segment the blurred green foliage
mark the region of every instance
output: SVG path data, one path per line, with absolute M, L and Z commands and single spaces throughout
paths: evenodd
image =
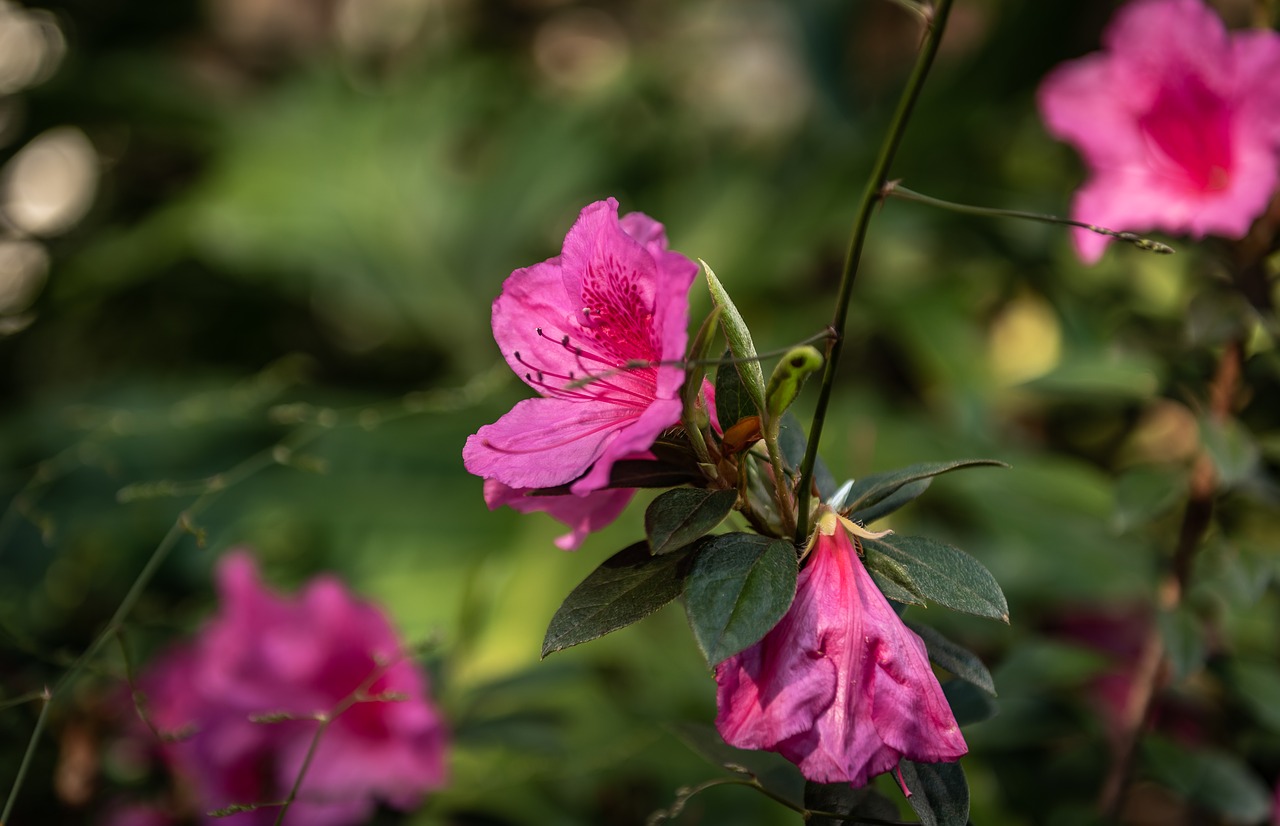
M 163 3 L 48 0 L 67 50 L 52 77 L 0 99 L 0 165 L 49 128 L 72 124 L 89 137 L 99 170 L 92 208 L 71 231 L 34 237 L 49 256 L 48 281 L 0 337 L 0 573 L 0 689 L 8 700 L 52 684 L 105 623 L 191 496 L 151 483 L 205 481 L 293 434 L 308 444 L 222 492 L 147 589 L 124 631 L 139 660 L 193 627 L 211 610 L 210 564 L 227 547 L 250 545 L 279 588 L 331 569 L 388 609 L 408 639 L 440 639 L 427 663 L 454 730 L 452 785 L 415 814 L 380 814 L 379 824 L 634 824 L 673 801 L 677 787 L 717 775 L 665 725 L 714 719 L 714 685 L 677 606 L 618 634 L 538 661 L 543 630 L 562 598 L 600 561 L 640 536 L 644 499 L 574 555 L 555 550 L 550 519 L 487 510 L 459 455 L 464 438 L 528 393 L 506 374 L 488 332 L 488 305 L 511 270 L 552 256 L 581 206 L 607 194 L 666 223 L 673 248 L 711 263 L 766 351 L 819 333 L 827 322 L 854 205 L 920 34 L 910 14 L 881 0 L 639 2 L 587 5 L 567 0 L 216 0 Z M 1280 460 L 1280 362 L 1270 338 L 1221 279 L 1223 250 L 1181 242 L 1172 258 L 1113 248 L 1096 268 L 1078 265 L 1065 233 L 1044 225 L 964 217 L 891 201 L 877 215 L 854 298 L 843 375 L 822 454 L 840 480 L 910 463 L 988 456 L 1013 466 L 945 476 L 891 525 L 959 544 L 991 569 L 1009 598 L 1010 627 L 929 608 L 908 611 L 978 651 L 995 673 L 1000 715 L 965 730 L 976 824 L 1086 823 L 1107 768 L 1109 722 L 1097 676 L 1124 668 L 1137 653 L 1112 644 L 1124 633 L 1083 634 L 1085 619 L 1145 617 L 1174 542 L 1199 429 L 1228 484 L 1180 620 L 1166 623 L 1177 661 L 1131 803 L 1133 823 L 1193 804 L 1200 822 L 1257 822 L 1259 798 L 1280 774 L 1277 465 Z M 952 200 L 1061 213 L 1083 173 L 1070 151 L 1046 138 L 1034 111 L 1035 83 L 1055 63 L 1093 49 L 1111 4 L 961 1 L 893 172 L 914 189 Z M 113 752 L 114 733 L 130 716 L 113 647 L 55 708 L 12 823 L 94 823 L 112 801 L 153 796 L 163 785 Z M 1199 422 L 1218 344 L 1243 334 L 1247 342 L 1240 417 L 1223 429 Z M 796 816 L 750 791 L 726 786 L 693 798 L 676 823 L 792 823 Z M 14 777 L 38 709 L 32 702 L 0 711 L 0 784 Z M 471 382 L 485 385 L 478 402 L 425 395 Z

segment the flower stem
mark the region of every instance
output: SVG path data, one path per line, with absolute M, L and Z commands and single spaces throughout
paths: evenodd
M 850 243 L 845 261 L 831 326 L 835 334 L 829 346 L 819 395 L 800 472 L 800 482 L 797 491 L 797 528 L 795 536 L 797 543 L 804 543 L 808 534 L 810 495 L 817 453 L 842 349 L 850 299 L 873 210 L 882 197 L 892 162 L 943 36 L 952 0 L 938 0 L 928 24 L 928 29 L 915 65 L 904 89 L 866 186 L 853 226 Z
M 984 207 L 947 201 L 915 192 L 902 186 L 896 181 L 886 182 L 883 194 L 960 213 L 988 217 L 1006 217 L 1081 228 L 1131 244 L 1140 249 L 1160 254 L 1170 254 L 1174 252 L 1173 248 L 1160 242 L 1141 237 L 1131 232 L 1119 231 L 1071 219 L 1045 214 L 1026 211 Z

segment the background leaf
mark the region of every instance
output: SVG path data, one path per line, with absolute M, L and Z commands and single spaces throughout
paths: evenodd
M 993 697 L 997 695 L 994 680 L 990 672 L 977 655 L 946 637 L 931 626 L 907 620 L 906 625 L 922 638 L 928 651 L 930 660 L 953 675 L 978 687 Z

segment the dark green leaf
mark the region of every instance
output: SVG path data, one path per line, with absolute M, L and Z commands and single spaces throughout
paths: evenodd
M 772 752 L 737 749 L 725 743 L 713 726 L 694 723 L 679 723 L 668 726 L 685 745 L 711 763 L 735 774 L 742 774 L 743 770 L 756 778 L 764 788 L 799 808 L 803 806 L 805 781 L 798 768 L 781 756 Z
M 907 626 L 923 639 L 931 661 L 951 674 L 976 686 L 992 696 L 997 696 L 992 675 L 983 662 L 972 652 L 951 640 L 930 626 L 913 622 L 906 622 Z
M 942 685 L 943 692 L 958 724 L 964 726 L 985 721 L 999 714 L 999 708 L 992 696 L 968 681 L 953 678 Z
M 1176 792 L 1194 804 L 1238 823 L 1259 823 L 1267 818 L 1271 810 L 1271 793 L 1251 768 L 1236 757 L 1199 746 L 1193 752 L 1158 737 L 1150 737 L 1144 741 L 1143 751 L 1147 768 L 1156 781 Z
M 614 463 L 610 475 L 609 488 L 663 488 L 692 483 L 704 482 L 702 475 L 695 467 L 687 467 L 649 460 L 621 460 Z
M 892 580 L 876 571 L 869 571 L 876 585 L 882 593 L 890 602 L 891 607 L 901 616 L 903 607 L 907 605 L 926 605 L 927 603 L 924 599 L 913 594 Z
M 869 786 L 856 789 L 848 783 L 834 783 L 826 784 L 809 781 L 804 786 L 804 806 L 808 810 L 833 814 L 840 817 L 826 817 L 814 814 L 807 822 L 813 826 L 842 826 L 847 823 L 867 822 L 881 821 L 896 822 L 899 816 L 896 804 Z
M 647 508 L 645 516 L 645 530 L 652 554 L 657 555 L 673 552 L 692 543 L 717 526 L 731 511 L 737 499 L 737 490 L 714 490 L 678 488 L 662 493 Z
M 802 462 L 807 445 L 802 424 L 792 411 L 788 411 L 782 416 L 779 433 L 779 446 L 792 473 L 797 472 Z M 826 500 L 834 495 L 838 487 L 834 478 L 821 458 L 817 458 L 814 468 L 813 478 L 821 499 Z
M 988 570 L 972 556 L 950 545 L 924 537 L 890 535 L 878 540 L 862 539 L 863 547 L 887 555 L 902 564 L 926 598 L 955 610 L 1008 622 L 1008 607 L 1003 592 Z
M 962 468 L 981 466 L 992 466 L 1009 467 L 1004 463 L 996 460 L 979 459 L 975 460 L 958 460 L 946 462 L 922 463 L 895 470 L 874 474 L 855 482 L 845 502 L 844 513 L 851 514 L 869 509 L 908 484 Z
M 967 826 L 969 811 L 969 791 L 963 770 L 958 762 L 944 763 L 917 763 L 903 758 L 899 765 L 903 782 L 911 793 L 908 800 L 923 826 Z
M 889 597 L 910 604 L 926 605 L 925 597 L 903 565 L 893 558 L 864 547 L 864 564 L 877 583 L 887 579 L 894 586 L 895 596 Z M 898 591 L 904 592 L 909 598 L 905 600 L 897 598 Z
M 1259 450 L 1250 433 L 1239 421 L 1233 419 L 1223 422 L 1211 420 L 1202 422 L 1201 428 L 1203 443 L 1211 458 L 1217 471 L 1219 487 L 1223 489 L 1234 487 L 1244 481 L 1254 472 L 1259 460 Z
M 1250 710 L 1255 718 L 1274 732 L 1280 733 L 1280 669 L 1272 662 L 1233 660 L 1227 670 L 1230 685 Z
M 680 594 L 693 552 L 669 554 L 657 557 L 650 555 L 647 542 L 642 541 L 629 546 L 608 559 L 585 578 L 566 598 L 552 618 L 545 636 L 541 654 L 544 658 L 551 653 L 598 638 L 642 619 L 670 602 Z
M 1205 626 L 1195 612 L 1184 604 L 1172 611 L 1162 612 L 1158 618 L 1158 623 L 1164 642 L 1169 661 L 1174 673 L 1179 679 L 1184 678 L 1197 671 L 1202 667 L 1208 654 Z
M 737 369 L 731 364 L 722 364 L 717 368 L 715 384 L 715 403 L 717 416 L 722 428 L 727 430 L 743 418 L 760 415 L 743 385 Z M 726 351 L 726 357 L 731 355 Z
M 686 611 L 696 640 L 708 663 L 713 666 L 759 641 L 783 617 L 794 598 L 798 566 L 794 546 L 788 541 L 747 533 L 733 533 L 711 537 L 698 545 L 699 554 L 689 574 L 684 591 Z
M 849 518 L 867 525 L 899 509 L 917 498 L 927 490 L 931 483 L 931 478 L 924 478 L 905 484 L 890 494 L 869 507 L 862 508 L 850 513 Z

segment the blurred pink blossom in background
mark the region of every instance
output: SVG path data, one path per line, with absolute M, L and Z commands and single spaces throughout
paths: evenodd
M 312 826 L 343 826 L 366 821 L 379 801 L 401 809 L 418 805 L 425 792 L 444 784 L 446 736 L 441 716 L 428 697 L 425 678 L 406 656 L 398 637 L 378 607 L 354 599 L 331 575 L 314 578 L 296 598 L 281 597 L 262 586 L 254 560 L 242 550 L 223 557 L 216 572 L 221 609 L 192 640 L 160 657 L 140 679 L 152 723 L 163 734 L 177 736 L 161 748 L 174 773 L 193 789 L 201 812 L 237 804 L 267 803 L 284 799 L 295 781 L 318 726 L 314 715 L 331 712 L 366 684 L 366 701 L 357 702 L 334 719 L 322 736 L 287 823 Z M 233 824 L 272 824 L 280 810 L 271 806 L 218 821 Z M 250 717 L 280 713 L 298 717 L 277 722 L 253 722 Z
M 815 544 L 807 565 L 800 571 L 795 600 L 787 614 L 759 643 L 718 665 L 715 674 L 718 685 L 718 730 L 727 743 L 740 748 L 774 750 L 796 764 L 807 779 L 824 783 L 847 782 L 860 787 L 877 775 L 895 768 L 902 757 L 919 762 L 955 761 L 969 751 L 931 667 L 923 641 L 902 622 L 869 576 L 841 520 L 829 511 L 819 520 Z
M 1277 188 L 1277 167 L 1280 156 L 1280 35 L 1264 29 L 1228 33 L 1216 13 L 1199 0 L 1135 0 L 1118 12 L 1103 35 L 1104 51 L 1065 63 L 1047 76 L 1039 89 L 1039 107 L 1048 131 L 1078 148 L 1088 168 L 1088 177 L 1073 199 L 1072 216 L 1077 220 L 1122 231 L 1242 237 L 1267 206 Z M 1077 250 L 1086 263 L 1096 262 L 1107 244 L 1105 237 L 1080 229 L 1074 231 Z

